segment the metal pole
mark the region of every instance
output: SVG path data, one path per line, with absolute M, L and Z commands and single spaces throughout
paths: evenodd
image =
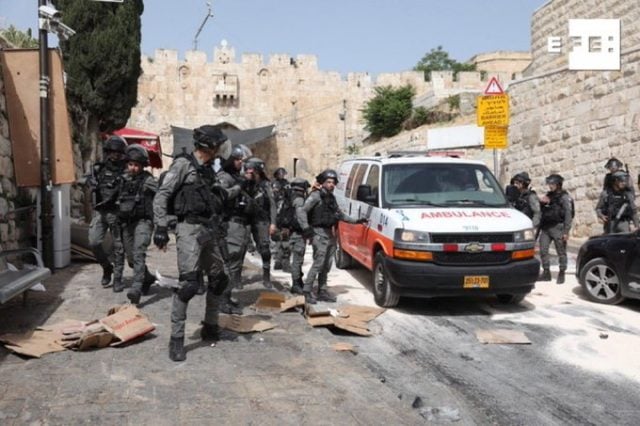
M 493 153 L 494 171 L 494 175 L 497 177 L 499 177 L 499 166 L 498 153 L 497 149 L 493 149 Z
M 40 25 L 39 32 L 39 55 L 40 77 L 39 85 L 40 107 L 40 143 L 41 165 L 40 200 L 41 206 L 40 210 L 41 232 L 41 243 L 43 260 L 46 266 L 53 271 L 54 267 L 52 214 L 51 174 L 50 165 L 49 132 L 49 85 L 50 81 L 49 74 L 48 35 L 47 29 Z M 37 5 L 42 6 L 47 5 L 46 0 L 39 0 Z

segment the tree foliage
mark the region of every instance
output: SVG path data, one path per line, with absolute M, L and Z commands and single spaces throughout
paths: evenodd
M 0 30 L 0 35 L 7 41 L 16 48 L 37 48 L 39 44 L 37 39 L 33 38 L 30 27 L 26 32 L 19 30 L 11 24 L 8 28 Z
M 442 48 L 442 46 L 438 46 L 437 48 L 433 48 L 418 62 L 414 68 L 415 71 L 423 71 L 425 76 L 425 80 L 429 80 L 429 73 L 432 71 L 454 71 L 454 76 L 461 71 L 474 71 L 476 68 L 475 64 L 467 63 L 461 63 L 449 57 L 449 53 Z
M 123 127 L 129 119 L 132 107 L 136 105 L 138 78 L 141 73 L 140 57 L 142 0 L 127 0 L 122 3 L 108 3 L 83 0 L 54 0 L 55 5 L 62 13 L 64 23 L 76 31 L 75 35 L 60 43 L 63 54 L 65 70 L 67 74 L 67 95 L 75 120 L 85 121 L 88 132 L 98 130 L 108 132 Z
M 402 130 L 403 123 L 411 116 L 412 110 L 412 99 L 415 94 L 415 89 L 409 85 L 398 88 L 394 88 L 390 86 L 380 87 L 375 88 L 376 95 L 370 100 L 366 104 L 363 110 L 363 114 L 366 125 L 365 128 L 371 132 L 371 136 L 375 138 L 394 136 Z

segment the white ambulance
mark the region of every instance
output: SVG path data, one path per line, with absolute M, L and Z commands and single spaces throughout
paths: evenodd
M 334 193 L 342 210 L 353 217 L 370 219 L 368 225 L 339 223 L 338 246 L 335 259 L 338 268 L 349 268 L 355 260 L 372 271 L 374 296 L 377 304 L 386 307 L 396 306 L 401 296 L 416 297 L 497 295 L 499 302 L 518 303 L 532 290 L 539 273 L 540 263 L 535 257 L 534 231 L 531 220 L 525 215 L 510 207 L 498 182 L 484 163 L 455 158 L 408 155 L 392 155 L 388 157 L 372 157 L 349 160 L 342 163 L 338 172 L 339 181 Z

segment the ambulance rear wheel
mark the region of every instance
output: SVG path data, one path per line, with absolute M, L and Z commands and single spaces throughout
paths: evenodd
M 353 267 L 354 262 L 352 257 L 341 248 L 340 240 L 337 238 L 336 246 L 335 257 L 334 255 L 336 267 L 340 269 L 349 269 Z
M 393 289 L 390 283 L 384 264 L 384 253 L 381 251 L 376 254 L 373 273 L 373 287 L 374 299 L 377 304 L 382 307 L 395 307 L 399 301 L 399 296 Z

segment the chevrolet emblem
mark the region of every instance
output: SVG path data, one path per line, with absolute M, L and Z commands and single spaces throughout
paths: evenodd
M 464 247 L 464 251 L 465 251 L 469 253 L 475 253 L 482 252 L 484 249 L 484 245 L 476 242 L 473 242 L 468 244 Z

